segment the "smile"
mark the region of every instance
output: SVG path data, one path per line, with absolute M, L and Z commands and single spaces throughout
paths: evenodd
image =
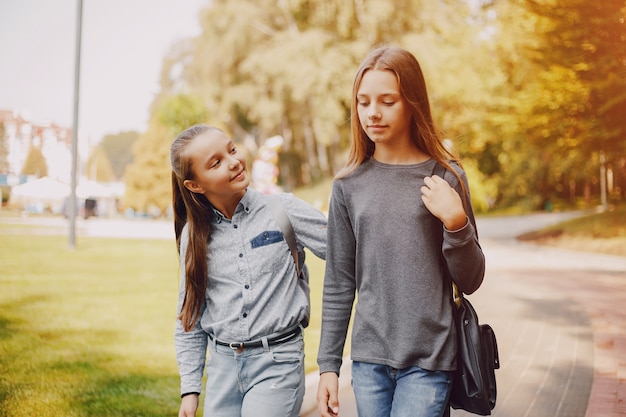
M 231 179 L 231 181 L 235 181 L 241 179 L 242 179 L 245 174 L 245 170 L 243 170 L 241 171 Z

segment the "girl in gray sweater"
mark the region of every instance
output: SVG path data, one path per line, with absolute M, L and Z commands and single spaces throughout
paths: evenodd
M 442 142 L 431 115 L 424 78 L 416 58 L 409 51 L 385 46 L 372 50 L 358 69 L 353 87 L 352 120 L 352 140 L 348 164 L 334 181 L 329 211 L 326 268 L 323 297 L 322 328 L 318 359 L 320 378 L 317 399 L 322 417 L 339 416 L 338 379 L 348 327 L 357 293 L 351 344 L 352 382 L 360 417 L 412 416 L 440 417 L 446 413 L 456 355 L 456 337 L 451 300 L 451 279 L 466 295 L 474 292 L 482 283 L 485 267 L 484 256 L 479 245 L 466 175 Z M 446 167 L 444 178 L 432 174 L 437 163 Z

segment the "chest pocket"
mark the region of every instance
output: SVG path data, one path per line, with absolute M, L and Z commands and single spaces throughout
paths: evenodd
M 282 232 L 278 231 L 264 231 L 252 239 L 251 242 L 252 253 L 256 260 L 255 264 L 259 266 L 259 271 L 262 273 L 268 273 L 275 274 L 284 267 L 286 261 L 285 256 L 289 254 L 288 250 L 284 247 L 284 252 L 275 245 L 285 241 Z
M 278 231 L 265 231 L 255 237 L 251 241 L 251 245 L 252 249 L 260 248 L 260 247 L 273 244 L 284 240 L 282 232 Z

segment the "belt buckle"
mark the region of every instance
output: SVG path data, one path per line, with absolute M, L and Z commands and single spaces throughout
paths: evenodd
M 244 347 L 244 343 L 242 342 L 230 342 L 228 345 L 229 348 L 240 353 L 243 351 Z

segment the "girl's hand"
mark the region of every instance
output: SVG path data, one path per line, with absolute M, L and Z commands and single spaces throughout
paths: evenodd
M 326 372 L 321 374 L 319 379 L 317 397 L 318 407 L 321 417 L 338 417 L 339 412 L 338 389 L 338 375 L 333 372 Z
M 422 199 L 427 209 L 435 216 L 442 221 L 447 230 L 454 231 L 461 229 L 465 226 L 467 219 L 460 196 L 446 181 L 437 175 L 430 177 L 425 177 L 424 182 L 424 186 L 421 187 Z
M 199 396 L 195 394 L 191 394 L 183 397 L 181 401 L 181 405 L 179 411 L 178 417 L 195 417 L 199 402 Z

